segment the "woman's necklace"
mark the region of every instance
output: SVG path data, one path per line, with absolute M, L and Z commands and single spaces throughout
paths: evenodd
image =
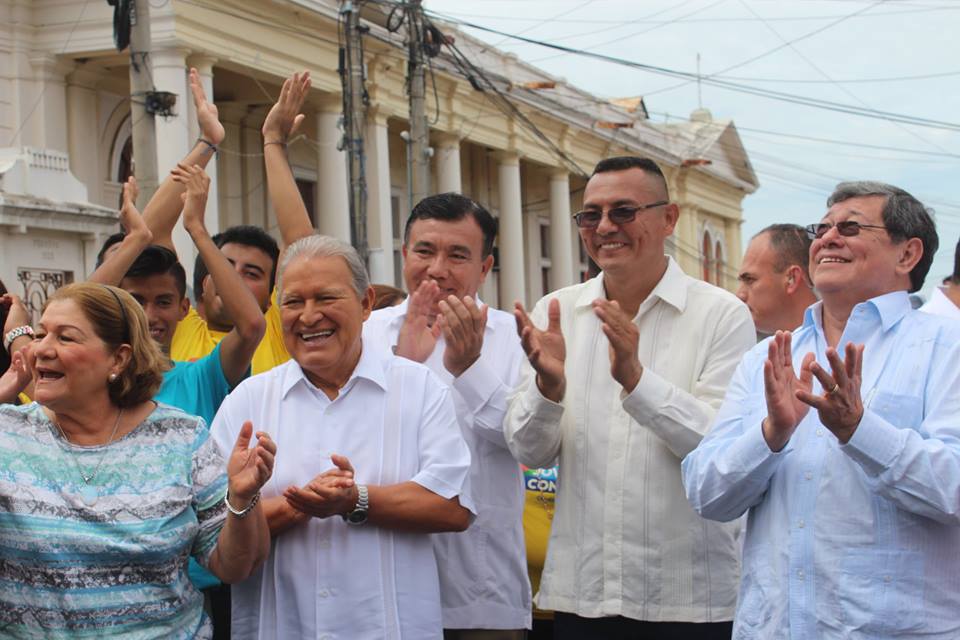
M 93 506 L 99 498 L 99 493 L 95 485 L 90 484 L 96 479 L 99 472 L 108 452 L 104 451 L 100 456 L 99 460 L 92 473 L 88 475 L 81 464 L 77 455 L 70 447 L 71 443 L 58 421 L 55 418 L 53 421 L 67 445 L 67 449 L 85 485 L 81 489 L 80 494 L 83 501 L 87 506 Z M 120 421 L 123 414 L 123 407 L 119 411 L 109 439 L 105 446 L 106 447 L 112 444 L 117 433 Z

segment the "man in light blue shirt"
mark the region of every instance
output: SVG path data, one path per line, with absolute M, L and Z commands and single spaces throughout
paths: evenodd
M 727 522 L 749 512 L 734 638 L 780 639 L 959 638 L 960 629 L 960 324 L 912 310 L 907 293 L 921 288 L 938 244 L 934 223 L 923 205 L 902 189 L 878 183 L 841 183 L 828 201 L 829 210 L 821 222 L 811 226 L 810 274 L 823 300 L 807 309 L 803 325 L 796 332 L 779 332 L 749 352 L 739 366 L 711 432 L 682 464 L 688 500 L 702 516 Z

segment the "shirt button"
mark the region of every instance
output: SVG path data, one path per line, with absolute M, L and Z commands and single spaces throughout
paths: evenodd
M 822 429 L 818 428 L 817 427 L 816 432 L 817 437 L 822 437 L 823 433 Z
M 804 473 L 804 476 L 805 480 L 812 480 L 812 473 L 808 471 Z
M 805 526 L 805 521 L 802 519 L 801 518 L 798 522 L 798 528 L 803 529 Z
M 797 575 L 800 580 L 803 580 L 805 575 L 803 570 L 801 569 L 800 568 L 797 572 Z
M 321 598 L 325 598 L 329 596 L 330 594 L 328 590 L 326 589 L 321 589 L 318 593 L 318 594 Z
M 884 582 L 889 583 L 892 581 L 892 576 L 888 575 L 885 575 L 884 578 Z

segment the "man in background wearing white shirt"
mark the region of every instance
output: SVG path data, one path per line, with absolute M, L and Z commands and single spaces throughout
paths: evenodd
M 588 282 L 556 291 L 539 301 L 529 318 L 520 302 L 516 306 L 517 325 L 529 362 L 504 424 L 508 445 L 521 462 L 531 467 L 550 467 L 559 455 L 562 477 L 557 490 L 556 509 L 537 606 L 555 611 L 555 639 L 582 638 L 730 638 L 738 580 L 737 526 L 704 521 L 686 503 L 680 476 L 680 459 L 697 446 L 710 424 L 740 357 L 755 343 L 755 330 L 747 307 L 728 292 L 688 276 L 664 252 L 665 241 L 674 231 L 680 211 L 669 199 L 664 175 L 653 160 L 621 156 L 599 162 L 585 189 L 583 211 L 574 216 L 589 254 L 603 272 Z
M 523 358 L 512 315 L 483 305 L 476 294 L 493 265 L 492 249 L 497 229 L 496 221 L 481 205 L 459 194 L 447 193 L 426 197 L 415 206 L 404 227 L 403 274 L 410 297 L 398 306 L 375 311 L 364 325 L 365 343 L 427 365 L 451 388 L 462 432 L 471 452 L 470 491 L 477 509 L 477 519 L 466 532 L 434 535 L 434 545 L 440 577 L 445 640 L 510 640 L 523 638 L 531 623 L 531 599 L 522 526 L 524 488 L 521 470 L 506 445 L 502 427 L 508 396 L 516 383 Z
M 960 320 L 960 240 L 958 240 L 955 252 L 954 270 L 952 276 L 944 280 L 943 286 L 935 288 L 930 299 L 919 309 L 925 312 Z

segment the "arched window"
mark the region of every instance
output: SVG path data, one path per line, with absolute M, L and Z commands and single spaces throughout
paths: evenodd
M 702 264 L 703 280 L 707 282 L 712 282 L 713 270 L 713 260 L 712 243 L 709 234 L 704 230 L 702 245 Z
M 715 246 L 715 279 L 714 283 L 719 286 L 723 286 L 723 275 L 724 266 L 723 247 L 720 241 L 718 240 Z

